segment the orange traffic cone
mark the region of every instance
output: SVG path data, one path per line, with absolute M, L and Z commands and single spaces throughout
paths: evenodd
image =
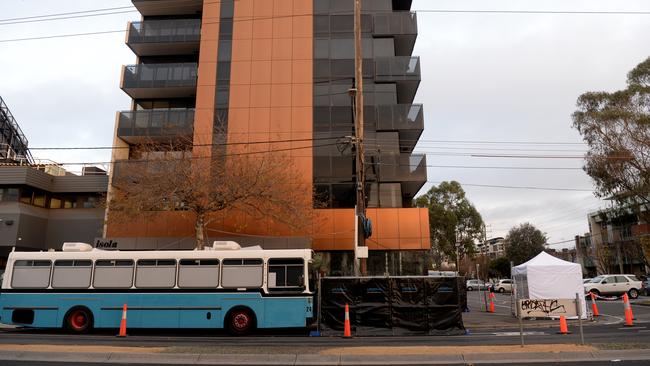
M 351 332 L 350 322 L 349 315 L 349 307 L 347 303 L 345 306 L 345 311 L 344 330 L 344 338 L 350 338 L 352 337 Z
M 495 297 L 494 293 L 490 293 L 490 297 L 489 295 L 490 300 L 489 311 L 490 313 L 494 313 L 495 312 L 495 308 L 494 301 Z
M 127 336 L 126 331 L 126 324 L 127 310 L 127 306 L 126 302 L 123 306 L 123 310 L 122 317 L 120 325 L 119 334 L 116 336 L 121 337 L 125 337 Z
M 633 321 L 633 315 L 630 303 L 627 294 L 623 294 L 623 300 L 625 315 L 625 326 L 631 327 L 634 326 Z
M 596 317 L 600 316 L 598 308 L 596 303 L 595 294 L 592 292 L 590 292 L 591 299 L 592 303 L 592 312 L 594 317 Z
M 567 324 L 565 316 L 560 316 L 560 331 L 557 333 L 560 334 L 570 334 L 570 332 L 568 330 Z

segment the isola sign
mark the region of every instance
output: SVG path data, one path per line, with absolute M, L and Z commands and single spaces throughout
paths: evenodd
M 114 240 L 104 239 L 100 238 L 96 238 L 94 244 L 95 244 L 95 248 L 99 249 L 108 250 L 117 250 L 118 248 L 118 241 Z

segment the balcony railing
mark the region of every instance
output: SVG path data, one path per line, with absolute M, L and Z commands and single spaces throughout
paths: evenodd
M 417 17 L 415 12 L 396 12 L 392 13 L 378 14 L 373 17 L 373 34 L 378 35 L 390 36 L 393 35 L 416 35 L 418 31 L 417 22 Z
M 395 57 L 393 58 L 379 58 L 375 60 L 375 81 L 381 82 L 384 81 L 388 82 L 397 81 L 420 81 L 420 57 Z
M 148 139 L 154 141 L 165 140 L 171 138 L 191 138 L 193 131 L 193 126 L 195 111 L 194 109 L 165 109 L 161 110 L 154 109 L 150 110 L 126 111 L 119 113 L 118 130 L 118 136 L 129 143 L 137 143 Z
M 196 42 L 200 41 L 201 21 L 198 19 L 176 19 L 172 20 L 149 20 L 142 22 L 135 22 L 130 24 L 128 42 L 129 44 L 144 43 L 164 43 L 187 42 Z
M 381 105 L 376 107 L 376 111 L 377 130 L 420 130 L 424 128 L 423 106 L 420 104 L 399 104 L 397 105 Z
M 397 155 L 391 154 L 383 155 L 376 157 L 366 163 L 374 168 L 367 172 L 369 180 L 373 180 L 377 179 L 381 182 L 426 182 L 427 178 L 426 155 L 412 154 L 401 154 Z
M 136 88 L 155 88 L 178 87 L 195 87 L 197 82 L 197 71 L 198 67 L 197 63 L 173 63 L 169 64 L 145 64 L 125 66 L 123 78 L 123 89 Z

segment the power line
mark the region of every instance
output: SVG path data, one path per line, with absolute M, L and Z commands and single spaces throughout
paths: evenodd
M 416 10 L 416 13 L 466 13 L 489 14 L 561 14 L 584 15 L 650 15 L 650 11 L 563 11 L 541 10 L 467 10 L 445 9 L 433 9 L 429 10 L 423 9 L 421 10 Z
M 0 26 L 5 25 L 11 25 L 29 23 L 41 22 L 61 20 L 69 19 L 82 18 L 102 16 L 120 14 L 135 12 L 138 10 L 128 10 L 126 11 L 122 11 L 102 13 L 95 14 L 75 15 L 60 17 L 40 19 L 22 20 L 18 21 L 6 22 L 0 22 Z
M 126 9 L 133 9 L 133 6 L 125 6 L 123 7 L 103 8 L 99 9 L 80 11 L 62 13 L 48 14 L 34 16 L 11 18 L 0 19 L 0 22 L 13 21 L 32 19 L 41 18 L 72 15 L 77 14 L 92 13 L 104 11 L 108 11 Z
M 414 11 L 416 13 L 480 13 L 509 14 L 556 14 L 609 15 L 650 15 L 650 11 L 562 11 L 508 10 L 465 10 L 443 9 L 423 9 Z M 106 31 L 68 34 L 64 34 L 53 36 L 47 36 L 0 40 L 0 43 L 35 40 L 58 38 L 93 35 L 122 32 L 127 30 L 113 31 Z M 315 16 L 315 13 L 306 13 L 304 14 L 296 14 L 283 16 L 257 17 L 249 17 L 238 19 L 233 19 L 232 22 L 245 22 L 257 20 L 286 18 L 290 18 L 304 16 Z M 350 15 L 350 12 L 331 12 L 327 15 Z M 5 19 L 5 21 L 11 20 L 28 19 L 32 17 Z M 372 14 L 391 14 L 394 12 L 376 12 Z M 216 24 L 220 22 L 207 22 L 204 24 Z M 46 16 L 36 16 L 32 18 L 41 18 Z M 67 13 L 60 13 L 62 15 Z
M 555 191 L 564 191 L 587 192 L 593 192 L 593 189 L 564 188 L 543 187 L 533 186 L 520 186 L 498 185 L 477 184 L 465 183 L 461 183 L 460 182 L 461 186 L 478 187 L 492 188 L 515 189 L 538 190 Z M 442 182 L 431 181 L 426 181 L 429 183 L 438 184 Z
M 115 31 L 104 31 L 84 33 L 68 34 L 57 35 L 51 36 L 43 36 L 26 38 L 18 39 L 12 39 L 0 40 L 0 43 L 35 40 L 48 39 L 58 38 L 73 37 L 79 36 L 96 35 L 102 34 L 119 33 L 123 33 L 127 30 L 117 30 Z

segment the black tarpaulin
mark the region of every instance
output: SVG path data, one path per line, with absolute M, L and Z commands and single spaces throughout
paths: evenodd
M 465 330 L 462 321 L 462 313 L 466 296 L 461 278 L 451 277 L 345 277 L 341 278 L 328 277 L 321 279 L 320 329 L 323 335 L 342 335 L 344 324 L 344 307 L 348 303 L 350 310 L 350 319 L 353 335 L 369 335 L 464 334 Z

